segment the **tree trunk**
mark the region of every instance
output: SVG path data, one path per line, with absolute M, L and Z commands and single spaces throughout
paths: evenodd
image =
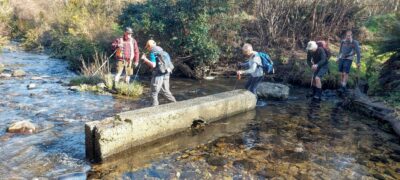
M 396 114 L 395 110 L 394 109 L 383 104 L 382 103 L 374 102 L 367 96 L 364 94 L 358 91 L 354 90 L 354 91 L 350 92 L 348 96 L 344 99 L 343 104 L 346 108 L 352 111 L 357 111 L 367 116 L 375 118 L 379 120 L 385 121 L 390 123 L 394 131 L 400 136 L 400 116 Z

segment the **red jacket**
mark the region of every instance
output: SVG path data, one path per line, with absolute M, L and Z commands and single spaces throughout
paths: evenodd
M 126 41 L 123 40 L 123 38 L 119 38 L 114 41 L 113 40 L 112 46 L 114 50 L 117 50 L 115 57 L 118 59 L 116 60 L 121 60 L 121 62 L 124 58 L 129 64 L 132 59 L 136 63 L 140 62 L 139 61 L 139 49 L 136 40 L 132 38 Z M 123 55 L 122 53 L 123 51 Z

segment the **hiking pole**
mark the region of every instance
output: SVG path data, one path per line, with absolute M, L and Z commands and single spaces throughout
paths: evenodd
M 237 85 L 240 79 L 241 79 L 241 75 L 239 74 L 238 74 L 235 82 L 234 89 L 232 90 L 236 90 Z
M 310 88 L 312 88 L 314 79 L 314 73 L 312 69 L 311 70 L 312 75 L 311 79 Z M 312 64 L 311 69 L 312 67 L 314 64 L 314 63 L 315 62 L 311 61 Z
M 118 50 L 116 49 L 107 59 L 93 74 L 93 76 L 97 74 L 97 73 L 108 61 L 116 52 Z
M 140 70 L 141 64 L 139 61 L 139 65 L 136 73 L 133 81 L 134 83 L 136 79 Z
M 241 75 L 239 74 L 237 74 L 236 80 L 235 83 L 233 91 L 234 89 L 235 91 L 239 80 L 241 79 Z M 240 66 L 237 65 L 238 69 L 239 70 L 240 70 Z

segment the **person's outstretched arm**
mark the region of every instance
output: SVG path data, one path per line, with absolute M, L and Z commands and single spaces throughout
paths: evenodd
M 143 54 L 141 58 L 144 62 L 145 64 L 151 68 L 155 68 L 156 66 L 156 58 L 154 53 L 150 53 L 150 60 L 147 58 L 145 54 Z

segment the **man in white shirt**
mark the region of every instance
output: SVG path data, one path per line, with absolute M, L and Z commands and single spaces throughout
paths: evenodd
M 247 43 L 243 46 L 242 50 L 243 54 L 249 59 L 242 65 L 248 67 L 248 69 L 243 71 L 243 70 L 236 71 L 238 75 L 245 74 L 250 74 L 251 76 L 245 86 L 246 89 L 250 91 L 254 94 L 257 94 L 257 87 L 262 80 L 263 80 L 264 74 L 262 67 L 262 62 L 258 52 L 254 51 L 252 45 Z

